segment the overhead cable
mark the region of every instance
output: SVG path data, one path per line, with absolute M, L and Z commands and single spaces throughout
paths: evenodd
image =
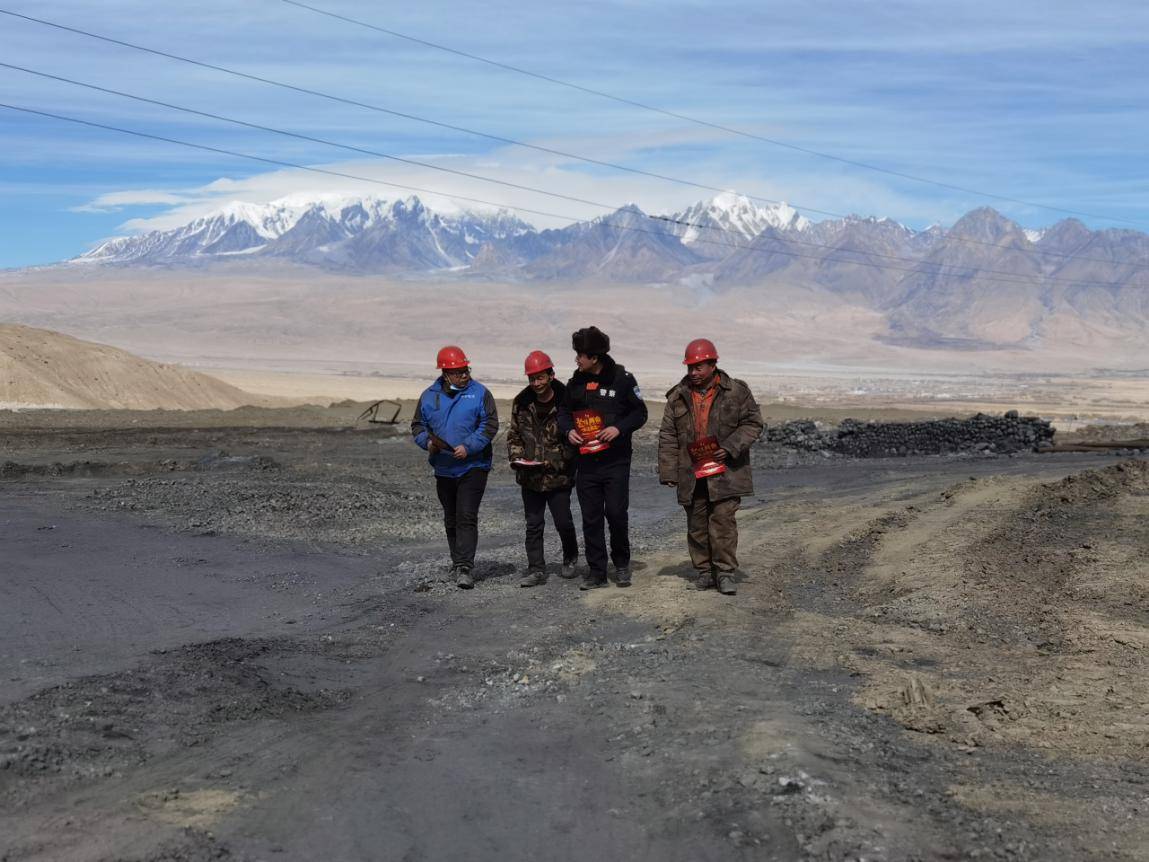
M 387 181 L 369 177 L 187 141 L 42 110 L 0 102 L 0 108 L 176 145 L 247 160 L 427 194 L 449 199 L 564 220 L 577 223 L 583 220 L 572 216 L 513 205 L 508 205 L 462 195 Z M 840 262 L 882 270 L 897 271 L 920 275 L 949 276 L 961 275 L 968 277 L 981 271 L 977 267 L 921 261 L 909 268 L 899 267 L 862 260 L 834 258 L 829 256 L 807 255 L 788 250 L 762 248 L 758 246 L 698 238 L 696 242 L 759 253 L 809 259 L 821 262 Z M 1020 285 L 1057 280 L 1038 275 L 1029 276 L 1009 272 L 1010 278 L 987 276 L 986 281 Z M 664 239 L 671 235 L 663 231 L 650 230 L 631 225 L 610 224 L 605 217 L 592 223 L 613 229 L 648 234 Z M 1069 284 L 1121 287 L 1120 283 L 1064 279 Z M 843 249 L 835 249 L 840 253 L 869 256 L 868 252 Z M 941 268 L 957 269 L 957 273 L 941 272 Z M 922 267 L 937 267 L 933 271 Z M 778 242 L 787 242 L 779 237 Z
M 573 196 L 421 161 L 260 124 L 145 97 L 13 64 L 0 62 L 0 68 L 5 68 L 115 96 L 244 127 L 345 150 L 379 157 L 436 171 L 596 207 L 612 213 L 620 208 L 616 205 Z M 850 252 L 912 265 L 942 266 L 946 264 L 901 256 L 842 248 L 795 237 L 786 237 L 785 242 L 836 252 Z M 651 219 L 684 227 L 726 234 L 733 232 L 720 226 L 665 216 L 647 215 Z M 976 272 L 1014 277 L 1019 274 L 977 266 Z M 1051 276 L 1046 279 L 1051 282 L 1062 280 Z
M 1133 224 L 1141 224 L 1127 219 L 1063 208 L 981 190 L 895 170 L 776 139 L 653 105 L 537 72 L 417 37 L 294 0 L 281 0 L 283 3 L 410 42 L 584 93 L 714 130 L 827 160 L 915 182 L 995 200 L 1076 216 Z

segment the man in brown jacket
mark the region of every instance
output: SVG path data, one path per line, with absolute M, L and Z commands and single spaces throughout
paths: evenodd
M 575 450 L 564 438 L 558 427 L 557 412 L 566 388 L 555 379 L 553 363 L 547 354 L 537 350 L 525 357 L 524 369 L 529 384 L 513 400 L 511 420 L 507 437 L 509 458 L 522 494 L 526 524 L 525 546 L 528 560 L 527 570 L 519 585 L 523 587 L 538 586 L 546 582 L 544 550 L 545 513 L 548 508 L 562 544 L 563 560 L 559 575 L 567 579 L 575 577 L 579 553 L 577 536 L 571 510 L 571 494 L 574 483 Z
M 677 488 L 678 500 L 686 510 L 690 559 L 698 574 L 697 587 L 704 590 L 715 585 L 722 594 L 734 595 L 738 540 L 736 516 L 742 497 L 753 493 L 750 450 L 765 426 L 758 406 L 748 386 L 717 368 L 718 354 L 712 341 L 698 338 L 688 344 L 683 362 L 689 373 L 669 391 L 659 435 L 658 456 L 660 482 Z

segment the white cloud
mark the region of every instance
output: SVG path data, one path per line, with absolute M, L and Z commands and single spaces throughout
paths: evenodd
M 221 178 L 202 186 L 186 189 L 125 191 L 102 195 L 88 205 L 94 208 L 140 203 L 171 203 L 171 207 L 159 215 L 129 219 L 121 227 L 132 232 L 172 229 L 236 201 L 266 203 L 287 197 L 370 196 L 394 199 L 416 194 L 431 208 L 440 212 L 501 207 L 512 209 L 520 218 L 540 228 L 562 226 L 573 221 L 594 219 L 632 201 L 651 214 L 676 211 L 719 192 L 668 183 L 651 177 L 602 171 L 588 173 L 582 163 L 534 154 L 525 162 L 503 160 L 518 155 L 507 150 L 494 155 L 429 160 L 449 163 L 453 169 L 479 173 L 487 177 L 602 203 L 601 207 L 564 200 L 426 169 L 379 161 L 349 161 L 322 165 L 322 169 L 377 180 L 369 182 L 286 168 L 242 178 Z M 924 225 L 935 220 L 954 220 L 966 210 L 957 202 L 939 207 L 938 198 L 923 200 L 892 190 L 873 179 L 845 174 L 833 177 L 833 195 L 827 195 L 827 171 L 768 176 L 744 172 L 739 183 L 729 184 L 729 174 L 705 164 L 692 179 L 719 190 L 727 188 L 761 198 L 836 212 L 880 216 L 893 214 L 906 223 Z M 827 216 L 807 211 L 815 222 Z M 462 198 L 486 201 L 482 205 Z
M 182 205 L 188 202 L 186 194 L 154 189 L 139 189 L 104 193 L 84 204 L 70 208 L 70 212 L 108 213 L 119 211 L 126 207 L 145 205 Z

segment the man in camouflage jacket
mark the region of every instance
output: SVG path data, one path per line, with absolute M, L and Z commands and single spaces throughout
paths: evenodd
M 575 577 L 579 549 L 570 504 L 575 472 L 575 450 L 562 436 L 557 423 L 557 409 L 565 393 L 564 385 L 556 380 L 551 359 L 540 351 L 534 351 L 527 358 L 525 366 L 529 384 L 514 399 L 507 438 L 509 459 L 521 489 L 526 521 L 525 545 L 529 566 L 519 586 L 530 587 L 545 583 L 544 531 L 545 513 L 548 508 L 562 544 L 563 562 L 560 571 L 562 578 Z

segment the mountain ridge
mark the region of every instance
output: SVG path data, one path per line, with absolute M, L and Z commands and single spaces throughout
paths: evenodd
M 286 199 L 266 205 L 234 204 L 175 229 L 105 242 L 71 263 L 123 266 L 196 266 L 224 260 L 289 261 L 347 274 L 512 282 L 633 284 L 671 287 L 699 295 L 746 289 L 767 308 L 773 295 L 800 293 L 879 314 L 886 320 L 885 340 L 917 347 L 1026 347 L 1056 332 L 1090 340 L 1098 333 L 1121 339 L 1149 334 L 1149 235 L 1125 229 L 1093 230 L 1070 218 L 1035 233 L 990 207 L 972 209 L 947 229 L 937 224 L 918 231 L 887 218 L 853 216 L 810 222 L 784 203 L 763 208 L 741 195 L 728 192 L 675 213 L 651 217 L 634 203 L 589 221 L 539 231 L 507 210 L 436 213 L 415 196 L 393 201 L 376 198 Z

